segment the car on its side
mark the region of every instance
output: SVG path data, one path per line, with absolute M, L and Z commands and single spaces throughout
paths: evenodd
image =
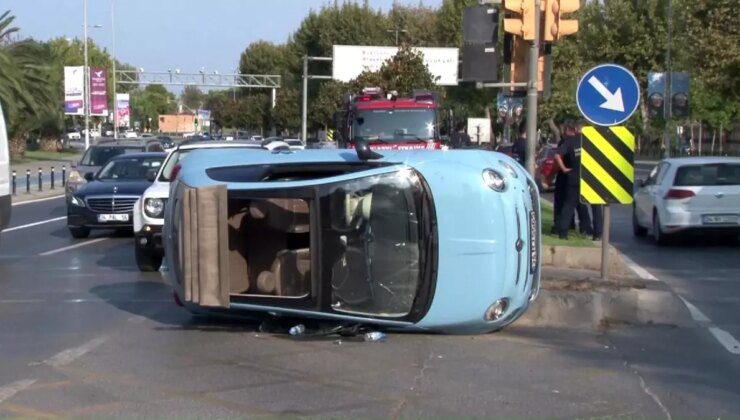
M 634 194 L 633 215 L 633 231 L 636 236 L 646 236 L 649 230 L 656 243 L 662 245 L 670 243 L 671 237 L 679 233 L 694 233 L 707 236 L 737 237 L 740 233 L 740 157 L 686 157 L 665 159 L 659 162 L 646 179 L 638 181 L 638 188 Z
M 82 185 L 86 183 L 86 177 L 89 172 L 92 176 L 97 172 L 112 158 L 124 154 L 147 152 L 160 152 L 165 150 L 160 142 L 148 142 L 136 140 L 128 140 L 102 139 L 97 144 L 89 147 L 80 160 L 72 165 L 68 178 L 66 181 L 65 192 L 67 199 Z
M 164 223 L 164 207 L 168 199 L 173 172 L 182 159 L 194 150 L 201 149 L 227 149 L 233 153 L 237 153 L 244 149 L 254 149 L 277 150 L 278 146 L 287 149 L 287 144 L 276 142 L 263 146 L 260 142 L 242 141 L 186 141 L 175 147 L 168 155 L 156 176 L 152 179 L 153 183 L 134 204 L 133 216 L 135 257 L 138 268 L 142 271 L 155 271 L 160 268 L 164 253 L 161 237 L 162 227 Z
M 194 150 L 181 164 L 166 205 L 163 238 L 167 263 L 163 269 L 175 292 L 175 300 L 194 313 L 225 314 L 316 319 L 357 326 L 370 325 L 382 328 L 479 334 L 499 329 L 515 321 L 537 296 L 540 282 L 540 201 L 534 181 L 515 161 L 500 153 L 480 150 L 390 150 L 381 155 L 362 140 L 357 142 L 357 153 L 344 149 L 301 150 L 272 153 L 218 149 Z
M 84 238 L 88 236 L 91 229 L 131 229 L 133 225 L 133 209 L 135 203 L 151 183 L 166 157 L 166 153 L 140 153 L 117 156 L 113 158 L 106 163 L 96 175 L 86 174 L 87 183 L 75 191 L 67 201 L 67 220 L 68 228 L 72 236 L 76 238 Z

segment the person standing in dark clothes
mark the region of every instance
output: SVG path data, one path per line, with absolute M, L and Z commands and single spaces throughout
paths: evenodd
M 520 165 L 524 166 L 526 161 L 527 145 L 527 136 L 526 121 L 521 121 L 523 122 L 519 125 L 518 136 L 512 147 L 512 152 L 515 156 L 516 160 L 520 163 Z
M 459 122 L 456 126 L 456 130 L 451 134 L 450 139 L 450 145 L 452 149 L 467 148 L 471 146 L 472 142 L 470 137 L 465 131 L 465 125 L 463 122 Z
M 567 121 L 564 125 L 562 145 L 558 147 L 555 157 L 556 164 L 560 170 L 556 183 L 564 183 L 564 194 L 562 204 L 557 222 L 557 230 L 558 236 L 562 239 L 567 239 L 569 228 L 580 199 L 580 160 L 581 148 L 580 137 L 577 135 L 575 125 L 572 121 Z M 579 222 L 582 227 L 590 227 L 591 222 L 587 210 L 585 215 L 579 214 Z

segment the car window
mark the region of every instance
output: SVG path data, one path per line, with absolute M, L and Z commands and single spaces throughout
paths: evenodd
M 101 166 L 106 164 L 111 159 L 125 152 L 125 148 L 117 147 L 94 146 L 89 148 L 83 157 L 80 164 L 84 166 Z
M 177 164 L 183 157 L 189 153 L 189 150 L 178 150 L 172 152 L 166 162 L 160 174 L 159 181 L 164 182 L 171 182 L 171 177 L 172 171 Z
M 671 165 L 666 162 L 664 162 L 659 165 L 656 182 L 657 185 L 661 185 Z
M 730 185 L 740 185 L 740 164 L 707 164 L 705 165 L 689 165 L 678 168 L 674 181 L 674 186 L 707 186 Z
M 132 157 L 130 158 L 118 158 L 107 163 L 100 171 L 97 178 L 101 180 L 120 180 L 133 181 L 146 180 L 147 174 L 150 170 L 160 168 L 164 157 Z

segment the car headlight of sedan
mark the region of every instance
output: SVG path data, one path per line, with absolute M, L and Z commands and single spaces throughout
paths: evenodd
M 69 201 L 72 205 L 80 207 L 85 207 L 85 205 L 84 200 L 74 195 L 71 195 Z
M 81 184 L 86 182 L 86 181 L 80 174 L 77 170 L 72 170 L 69 175 L 67 180 L 69 183 L 76 184 Z
M 159 218 L 163 216 L 164 206 L 165 204 L 163 199 L 159 198 L 147 198 L 144 205 L 144 209 L 147 216 L 155 218 Z

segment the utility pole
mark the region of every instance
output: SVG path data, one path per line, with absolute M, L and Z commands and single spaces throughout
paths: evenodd
M 308 91 L 308 56 L 303 56 L 303 81 L 302 104 L 302 125 L 301 140 L 307 145 L 307 113 Z
M 116 29 L 115 24 L 115 0 L 111 0 L 111 16 L 112 38 L 112 60 L 113 94 L 113 110 L 114 114 L 113 118 L 114 132 L 114 138 L 118 138 L 118 125 L 117 102 L 117 92 L 116 69 L 116 56 L 115 51 L 116 45 L 115 38 L 116 40 L 115 33 Z
M 84 59 L 83 78 L 84 76 L 84 102 L 83 106 L 84 110 L 85 128 L 85 151 L 89 148 L 90 144 L 89 131 L 89 123 L 90 97 L 89 92 L 90 88 L 89 83 L 88 44 L 88 32 L 87 9 L 87 0 L 83 0 L 83 33 L 84 41 L 83 45 Z
M 664 101 L 664 121 L 665 121 L 664 136 L 665 158 L 671 157 L 671 139 L 673 135 L 671 131 L 672 129 L 671 121 L 672 117 L 672 100 L 671 96 L 672 92 L 672 67 L 671 60 L 672 38 L 672 0 L 668 0 L 667 7 L 667 37 L 666 60 L 666 77 Z
M 535 171 L 535 157 L 538 138 L 537 135 L 537 127 L 538 85 L 538 68 L 540 37 L 541 17 L 541 0 L 535 0 L 534 27 L 535 25 L 534 38 L 531 42 L 529 49 L 528 66 L 527 108 L 527 147 L 525 163 L 525 167 L 528 173 L 534 177 Z
M 399 33 L 408 33 L 408 31 L 409 30 L 396 28 L 397 29 L 390 29 L 386 31 L 390 33 L 395 33 L 395 45 L 398 46 L 399 46 Z

